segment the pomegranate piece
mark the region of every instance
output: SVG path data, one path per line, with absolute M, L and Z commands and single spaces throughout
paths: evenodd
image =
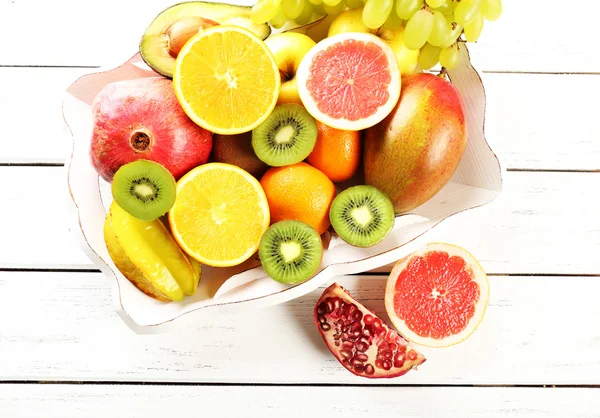
M 357 301 L 338 284 L 334 283 L 326 289 L 316 304 L 314 311 L 314 319 L 321 335 L 329 349 L 343 366 L 355 375 L 370 378 L 389 378 L 401 376 L 426 361 L 425 357 L 413 348 L 405 339 L 392 329 L 372 312 Z

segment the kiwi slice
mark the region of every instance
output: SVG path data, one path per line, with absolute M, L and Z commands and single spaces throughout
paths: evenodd
M 320 266 L 323 253 L 322 241 L 317 231 L 306 223 L 294 220 L 284 220 L 271 225 L 263 235 L 259 245 L 259 256 L 266 273 L 274 280 L 284 284 L 299 284 L 311 278 Z
M 112 194 L 115 201 L 121 208 L 137 219 L 148 221 L 154 220 L 165 214 L 174 205 L 176 194 L 176 185 L 175 180 L 171 173 L 159 163 L 146 160 L 138 160 L 124 165 L 115 173 L 112 184 Z
M 385 194 L 375 187 L 366 185 L 361 185 L 347 188 L 337 196 L 332 203 L 330 210 L 330 220 L 335 232 L 346 242 L 357 247 L 369 247 L 375 245 L 387 236 L 393 227 L 395 216 L 393 205 L 391 201 Z
M 252 131 L 252 146 L 257 157 L 262 161 L 271 166 L 282 166 L 294 164 L 303 161 L 312 151 L 316 143 L 318 131 L 314 118 L 300 104 L 283 104 L 276 107 L 266 120 Z

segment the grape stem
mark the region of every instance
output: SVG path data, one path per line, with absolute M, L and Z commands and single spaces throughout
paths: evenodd
M 447 79 L 447 69 L 444 67 L 442 67 L 440 73 L 437 75 L 441 78 L 445 80 Z

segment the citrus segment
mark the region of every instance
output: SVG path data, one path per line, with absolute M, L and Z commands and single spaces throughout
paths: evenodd
M 388 278 L 385 296 L 385 306 L 392 322 L 399 332 L 408 339 L 418 344 L 435 347 L 442 347 L 459 343 L 471 335 L 483 318 L 489 298 L 489 286 L 486 274 L 473 256 L 462 248 L 448 244 L 437 243 L 426 246 L 398 262 Z
M 342 33 L 321 41 L 307 53 L 297 72 L 299 95 L 305 107 L 319 121 L 334 128 L 346 130 L 361 130 L 373 126 L 385 118 L 395 106 L 399 98 L 401 84 L 400 73 L 393 50 L 382 40 L 374 35 L 366 33 Z
M 177 184 L 177 196 L 175 204 L 169 213 L 169 220 L 173 235 L 185 252 L 202 263 L 213 266 L 231 266 L 240 264 L 257 251 L 261 237 L 268 227 L 270 220 L 269 208 L 266 197 L 258 181 L 248 173 L 236 166 L 220 163 L 209 163 L 196 168 L 184 176 Z
M 280 85 L 280 75 L 274 59 L 267 46 L 255 35 L 249 31 L 240 27 L 223 25 L 207 29 L 193 36 L 185 45 L 178 56 L 173 79 L 176 96 L 186 113 L 195 123 L 212 132 L 222 134 L 235 134 L 249 131 L 264 121 L 273 109 L 277 101 Z

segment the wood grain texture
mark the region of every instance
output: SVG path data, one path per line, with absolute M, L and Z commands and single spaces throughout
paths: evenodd
M 107 280 L 100 273 L 2 273 L 0 281 L 0 380 L 81 380 L 183 382 L 264 383 L 393 384 L 536 384 L 600 384 L 600 329 L 590 325 L 600 323 L 600 306 L 597 302 L 600 282 L 597 277 L 490 277 L 491 297 L 485 318 L 477 331 L 466 342 L 444 349 L 420 348 L 428 360 L 419 369 L 397 379 L 373 381 L 356 377 L 343 369 L 326 348 L 313 322 L 312 309 L 323 288 L 286 304 L 236 315 L 219 316 L 210 311 L 193 327 L 169 334 L 140 336 L 131 332 L 113 312 Z M 357 276 L 338 279 L 357 299 L 386 319 L 383 303 L 386 276 Z
M 169 416 L 187 416 L 193 410 L 204 416 L 231 417 L 235 416 L 269 418 L 303 418 L 308 416 L 349 418 L 371 416 L 379 418 L 403 417 L 408 418 L 484 418 L 507 417 L 548 418 L 596 418 L 600 403 L 597 389 L 569 388 L 367 388 L 347 387 L 214 387 L 32 385 L 1 385 L 0 390 L 0 410 L 5 416 L 13 418 L 37 418 L 41 416 L 61 418 L 104 418 L 108 416 L 116 418 L 151 418 Z
M 482 74 L 487 97 L 486 136 L 493 148 L 501 157 L 505 167 L 513 169 L 556 169 L 600 170 L 600 143 L 597 139 L 595 120 L 595 108 L 591 106 L 577 106 L 581 101 L 582 94 L 600 93 L 600 76 L 589 75 Z M 61 107 L 64 90 L 77 78 L 90 70 L 78 69 L 35 68 L 0 68 L 0 106 L 4 113 L 0 127 L 0 163 L 64 163 L 71 146 L 68 131 L 63 122 Z
M 15 0 L 0 2 L 0 35 L 4 39 L 10 39 L 18 33 L 20 41 L 3 43 L 0 65 L 108 65 L 114 62 L 122 62 L 137 51 L 139 41 L 145 29 L 156 15 L 177 0 L 148 0 L 142 5 L 134 1 L 107 0 L 100 2 L 82 2 L 75 0 L 63 0 L 59 2 L 48 2 L 29 0 Z M 596 24 L 595 18 L 600 12 L 600 4 L 595 0 L 580 0 L 577 8 L 561 7 L 560 0 L 504 0 L 504 14 L 497 22 L 486 22 L 482 36 L 477 44 L 471 47 L 478 60 L 477 68 L 490 71 L 595 72 L 600 68 L 600 59 L 596 51 L 594 38 L 590 36 L 588 30 Z M 252 4 L 254 0 L 233 0 L 239 4 Z M 21 22 L 27 22 L 27 26 L 37 30 L 23 31 Z M 556 28 L 556 22 L 560 22 L 560 28 Z
M 600 251 L 600 223 L 592 191 L 597 190 L 600 183 L 600 173 L 539 173 L 505 172 L 504 190 L 500 197 L 489 205 L 453 216 L 422 237 L 421 241 L 446 241 L 465 247 L 481 260 L 483 266 L 489 273 L 516 274 L 542 273 L 551 274 L 581 274 L 600 273 L 600 259 L 596 256 Z M 93 265 L 83 253 L 70 229 L 76 226 L 68 211 L 68 194 L 64 167 L 0 167 L 0 180 L 3 234 L 4 239 L 0 241 L 0 268 L 79 268 L 94 269 Z

